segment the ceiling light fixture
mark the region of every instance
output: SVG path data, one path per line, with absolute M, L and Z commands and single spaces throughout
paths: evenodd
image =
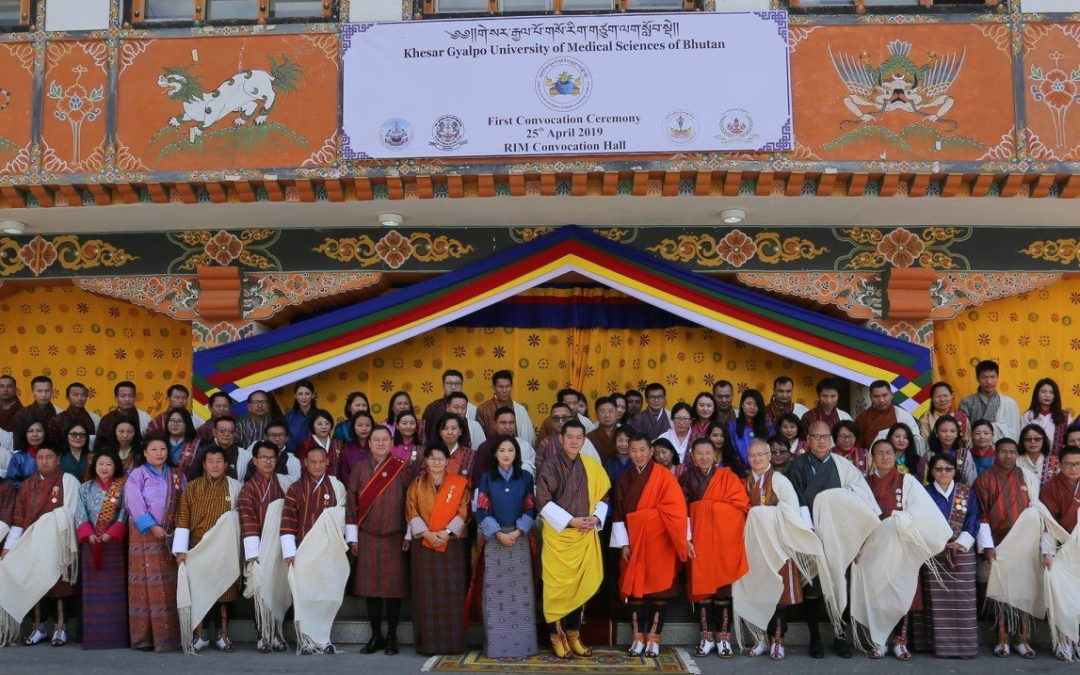
M 24 223 L 16 221 L 2 221 L 0 224 L 0 231 L 1 231 L 7 234 L 11 234 L 15 235 L 24 233 L 26 227 Z
M 727 209 L 722 211 L 720 215 L 724 223 L 733 225 L 741 223 L 746 219 L 746 212 L 741 209 Z
M 401 226 L 403 222 L 403 215 L 392 213 L 386 213 L 378 215 L 378 220 L 383 227 L 394 227 Z

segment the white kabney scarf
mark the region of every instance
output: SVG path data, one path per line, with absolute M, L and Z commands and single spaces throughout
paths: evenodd
M 837 634 L 843 634 L 843 612 L 848 603 L 846 572 L 866 540 L 879 524 L 880 509 L 873 494 L 861 473 L 850 461 L 833 453 L 830 460 L 835 462 L 840 476 L 842 488 L 825 490 L 817 495 L 814 502 L 813 522 L 824 552 L 824 564 L 818 566 L 818 575 L 822 588 L 826 607 Z
M 1048 528 L 1051 534 L 1058 542 L 1063 544 L 1057 551 L 1051 569 L 1045 573 L 1045 586 L 1047 601 L 1048 619 L 1052 632 L 1053 645 L 1056 654 L 1064 654 L 1070 662 L 1075 656 L 1076 646 L 1080 639 L 1080 582 L 1080 527 L 1074 528 L 1074 532 L 1063 540 L 1060 536 L 1067 534 L 1063 528 Z
M 74 525 L 74 517 L 77 509 L 79 484 L 75 477 L 65 474 L 62 480 L 64 493 L 62 506 L 42 516 L 21 534 L 0 564 L 0 644 L 14 644 L 19 638 L 20 625 L 24 617 L 60 579 L 72 584 L 76 583 L 78 572 L 78 545 Z M 28 480 L 38 478 L 36 474 Z
M 1068 536 L 1039 499 L 1040 478 L 1032 473 L 1023 469 L 1023 476 L 1031 504 L 1020 515 L 1006 537 L 996 548 L 996 562 L 992 565 L 987 590 L 987 603 L 993 605 L 1004 614 L 1009 632 L 1018 632 L 1020 628 L 1020 612 L 1024 612 L 1039 620 L 1047 614 L 1048 586 L 1044 567 L 1042 562 L 1040 545 L 1043 532 L 1048 530 L 1057 541 L 1064 541 Z M 1066 557 L 1066 565 L 1071 564 Z
M 284 499 L 277 499 L 268 505 L 261 534 L 258 561 L 248 563 L 245 573 L 245 583 L 244 597 L 254 599 L 257 625 L 263 641 L 270 645 L 275 635 L 283 634 L 282 628 L 286 612 L 292 604 L 292 596 L 289 588 L 288 577 L 289 567 L 282 558 L 280 538 L 280 525 Z M 279 482 L 285 490 L 290 482 L 286 477 L 277 475 Z
M 884 646 L 895 625 L 910 611 L 917 587 L 920 568 L 945 548 L 952 535 L 952 529 L 931 497 L 913 476 L 905 473 L 902 485 L 903 510 L 897 510 L 879 524 L 863 545 L 858 561 L 851 567 L 851 617 L 855 627 L 855 643 L 861 647 L 860 628 L 868 632 L 872 647 Z
M 295 612 L 294 623 L 297 634 L 299 654 L 305 648 L 322 648 L 331 643 L 331 627 L 342 602 L 350 570 L 346 553 L 348 549 L 344 539 L 346 489 L 340 481 L 327 475 L 334 489 L 338 505 L 324 510 L 300 544 L 287 575 Z
M 231 509 L 222 515 L 211 529 L 207 531 L 196 546 L 187 553 L 186 562 L 180 564 L 178 569 L 177 606 L 180 621 L 181 643 L 186 653 L 194 654 L 193 637 L 193 628 L 201 622 L 209 610 L 218 600 L 239 578 L 242 560 L 239 517 L 237 507 L 240 484 L 237 480 L 227 477 Z
M 732 589 L 736 634 L 740 645 L 744 646 L 742 623 L 746 623 L 755 644 L 764 640 L 766 628 L 774 613 L 783 592 L 784 582 L 779 572 L 788 560 L 793 560 L 807 583 L 816 575 L 819 561 L 823 564 L 823 549 L 819 539 L 801 517 L 797 495 L 790 481 L 783 475 L 772 472 L 772 489 L 779 502 L 776 506 L 754 506 L 748 513 L 744 537 L 749 566 L 749 572 L 734 583 Z

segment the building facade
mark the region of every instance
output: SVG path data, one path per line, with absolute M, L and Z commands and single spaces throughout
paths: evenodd
M 138 380 L 142 407 L 160 411 L 165 385 L 193 381 L 192 352 L 245 339 L 336 307 L 369 300 L 513 249 L 568 223 L 582 226 L 635 251 L 931 348 L 937 376 L 964 390 L 974 387 L 973 361 L 999 359 L 1005 388 L 1025 405 L 1034 380 L 1056 377 L 1070 406 L 1080 405 L 1072 357 L 1080 348 L 1070 329 L 1080 298 L 1080 227 L 1075 200 L 1080 191 L 1080 29 L 1080 16 L 1070 0 L 1003 0 L 991 3 L 746 0 L 562 2 L 443 0 L 0 0 L 0 154 L 0 344 L 0 368 L 22 380 L 47 370 L 61 383 L 77 378 L 93 383 L 92 409 L 108 410 L 114 381 Z M 355 37 L 354 24 L 488 18 L 499 13 L 564 20 L 660 11 L 688 23 L 714 12 L 785 12 L 792 120 L 789 150 L 457 156 L 369 160 L 350 151 L 341 126 L 349 73 L 342 60 L 342 41 Z M 721 378 L 768 390 L 773 376 L 797 369 L 797 399 L 812 405 L 819 369 L 778 358 L 736 339 L 672 328 L 661 320 L 637 326 L 573 327 L 506 326 L 505 344 L 492 344 L 495 324 L 452 325 L 324 373 L 322 403 L 337 414 L 348 390 L 365 389 L 378 412 L 395 389 L 409 390 L 418 406 L 437 394 L 440 370 L 470 359 L 471 397 L 484 401 L 493 358 L 520 372 L 522 396 L 543 413 L 555 389 L 571 383 L 592 397 L 657 379 L 639 372 L 671 370 L 681 399 Z M 575 302 L 594 296 L 617 306 L 625 296 L 572 275 L 530 292 L 538 303 Z M 265 76 L 275 98 L 232 99 L 237 83 Z M 680 64 L 709 80 L 710 58 L 693 55 Z M 669 97 L 660 72 L 642 95 Z M 639 353 L 605 357 L 632 339 Z M 677 329 L 674 351 L 656 344 Z

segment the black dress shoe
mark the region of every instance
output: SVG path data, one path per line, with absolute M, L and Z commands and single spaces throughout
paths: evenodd
M 360 649 L 360 653 L 365 655 L 372 654 L 387 647 L 387 640 L 382 636 L 372 636 L 366 644 L 365 646 Z
M 823 659 L 825 655 L 823 645 L 821 640 L 811 640 L 809 648 L 809 654 L 812 659 Z
M 390 637 L 387 642 L 384 654 L 388 655 L 397 655 L 399 651 L 398 645 L 396 637 Z
M 834 638 L 833 645 L 833 650 L 836 655 L 842 658 L 847 659 L 852 658 L 852 653 L 846 641 L 842 638 Z

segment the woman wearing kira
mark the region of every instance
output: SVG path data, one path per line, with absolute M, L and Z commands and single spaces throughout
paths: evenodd
M 957 459 L 949 454 L 934 454 L 930 461 L 930 481 L 925 488 L 952 528 L 952 536 L 944 551 L 934 557 L 934 566 L 943 573 L 933 574 L 925 565 L 921 571 L 922 611 L 913 612 L 913 645 L 916 651 L 928 651 L 940 658 L 974 658 L 978 653 L 978 635 L 976 589 L 976 558 L 975 543 L 980 521 L 978 502 L 970 486 L 959 480 Z
M 425 469 L 409 487 L 406 498 L 406 515 L 413 539 L 411 547 L 411 595 L 415 619 L 416 651 L 426 655 L 460 653 L 466 650 L 466 577 L 469 561 L 465 535 L 471 496 L 469 478 L 447 469 L 451 454 L 443 443 L 434 443 L 425 450 Z
M 520 448 L 516 438 L 507 435 L 495 438 L 494 465 L 479 478 L 476 517 L 482 537 L 481 552 L 483 559 L 483 616 L 485 631 L 485 650 L 488 658 L 523 658 L 538 653 L 533 576 L 531 532 L 535 522 L 536 510 L 532 475 L 523 469 Z
M 127 604 L 127 578 L 125 560 L 127 552 L 127 514 L 124 501 L 125 472 L 119 456 L 108 447 L 94 453 L 89 465 L 92 477 L 79 488 L 79 502 L 75 520 L 76 534 L 81 546 L 82 566 L 82 599 L 83 649 L 113 649 L 129 647 Z

